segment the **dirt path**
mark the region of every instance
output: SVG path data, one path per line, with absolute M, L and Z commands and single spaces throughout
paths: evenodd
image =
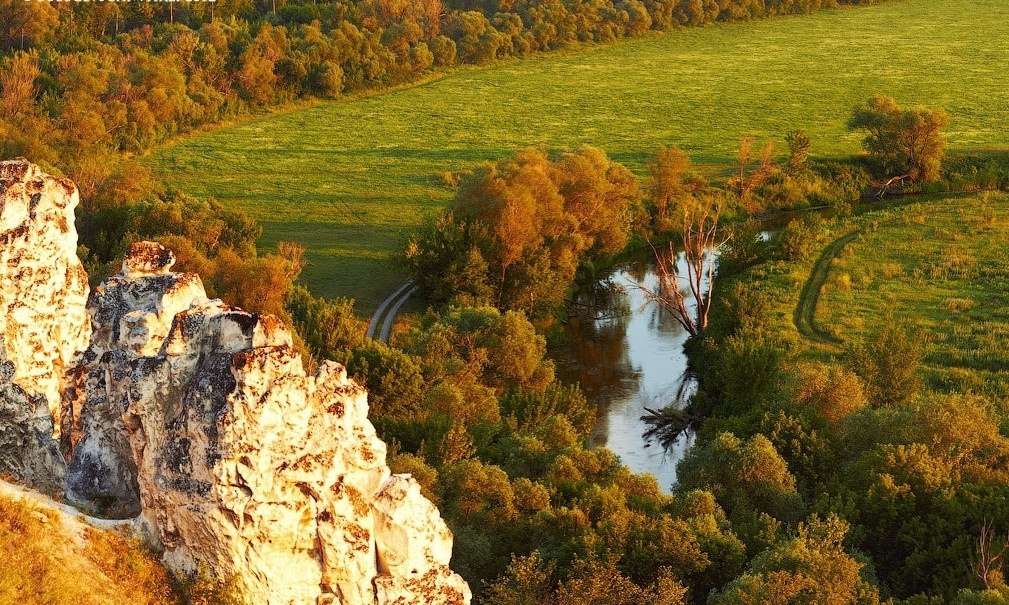
M 393 328 L 396 316 L 402 306 L 417 290 L 419 286 L 414 286 L 403 294 L 387 314 L 378 339 L 382 342 L 388 343 L 392 328 Z
M 809 277 L 804 284 L 793 317 L 793 321 L 800 334 L 806 338 L 815 342 L 833 345 L 841 345 L 842 341 L 817 325 L 815 315 L 822 287 L 826 283 L 833 260 L 838 257 L 847 245 L 856 239 L 864 232 L 864 228 L 860 228 L 839 238 L 823 249 L 812 269 Z
M 375 333 L 378 328 L 381 319 L 386 309 L 390 305 L 414 282 L 411 278 L 402 284 L 379 305 L 370 320 L 366 335 L 367 338 L 374 338 Z M 398 311 L 398 306 L 394 308 Z M 395 315 L 394 311 L 391 315 Z

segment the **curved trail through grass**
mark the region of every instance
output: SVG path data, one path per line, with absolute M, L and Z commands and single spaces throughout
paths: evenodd
M 366 334 L 366 338 L 373 338 L 385 311 L 413 282 L 411 278 L 404 282 L 382 302 L 371 317 Z
M 787 132 L 801 127 L 812 137 L 812 152 L 819 157 L 844 156 L 858 152 L 860 136 L 844 127 L 853 107 L 875 94 L 887 94 L 908 105 L 923 104 L 947 108 L 952 119 L 948 135 L 951 150 L 987 148 L 1009 145 L 1009 69 L 1009 45 L 996 43 L 1009 38 L 1009 4 L 1003 0 L 908 0 L 858 8 L 831 10 L 811 15 L 688 29 L 607 45 L 504 62 L 487 68 L 466 67 L 419 86 L 346 101 L 323 102 L 185 138 L 144 159 L 156 175 L 180 190 L 245 210 L 263 225 L 262 248 L 269 251 L 280 241 L 294 241 L 308 248 L 302 280 L 317 295 L 355 297 L 360 312 L 371 313 L 406 277 L 391 257 L 406 236 L 447 205 L 454 191 L 447 183 L 481 162 L 506 157 L 523 147 L 541 145 L 553 151 L 593 144 L 640 174 L 658 145 L 679 145 L 709 174 L 733 162 L 741 135 L 781 141 Z
M 823 344 L 840 345 L 842 341 L 817 325 L 815 315 L 822 288 L 826 282 L 834 259 L 838 257 L 847 245 L 859 237 L 863 233 L 864 227 L 840 237 L 824 248 L 812 269 L 809 277 L 803 285 L 793 316 L 795 326 L 801 335 L 809 340 Z

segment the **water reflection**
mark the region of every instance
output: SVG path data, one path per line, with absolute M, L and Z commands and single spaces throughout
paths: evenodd
M 650 427 L 640 419 L 648 409 L 662 408 L 675 402 L 686 368 L 686 358 L 682 347 L 689 335 L 670 314 L 654 304 L 648 305 L 642 287 L 655 291 L 659 285 L 659 278 L 651 262 L 640 262 L 615 269 L 608 278 L 576 294 L 576 312 L 565 327 L 566 347 L 557 356 L 559 376 L 566 382 L 579 382 L 587 397 L 598 406 L 598 422 L 590 439 L 592 445 L 610 447 L 634 472 L 655 474 L 662 488 L 668 491 L 676 480 L 675 466 L 693 439 L 689 433 L 669 450 L 664 450 L 658 443 L 646 441 L 642 436 Z

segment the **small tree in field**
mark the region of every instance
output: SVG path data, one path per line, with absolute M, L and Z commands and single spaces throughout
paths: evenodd
M 949 124 L 949 116 L 944 110 L 919 107 L 911 109 L 902 109 L 892 97 L 875 96 L 864 106 L 857 107 L 848 123 L 848 127 L 853 130 L 865 130 L 867 134 L 863 141 L 863 146 L 870 155 L 877 158 L 890 176 L 908 178 L 914 181 L 934 181 L 938 178 L 946 146 L 943 131 Z

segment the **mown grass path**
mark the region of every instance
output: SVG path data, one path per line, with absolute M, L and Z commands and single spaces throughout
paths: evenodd
M 719 166 L 731 162 L 742 134 L 781 140 L 790 129 L 804 128 L 812 139 L 815 156 L 849 155 L 859 149 L 859 136 L 844 128 L 852 107 L 876 93 L 892 94 L 900 103 L 944 106 L 953 117 L 948 136 L 953 149 L 988 148 L 1009 144 L 1009 43 L 1009 4 L 1003 0 L 907 0 L 854 9 L 826 11 L 812 15 L 692 29 L 573 52 L 539 56 L 480 69 L 466 68 L 416 87 L 343 102 L 329 102 L 263 117 L 185 139 L 152 154 L 145 160 L 160 178 L 186 191 L 244 209 L 265 226 L 261 246 L 269 251 L 281 240 L 297 241 L 308 248 L 303 279 L 316 294 L 356 297 L 361 312 L 370 313 L 406 277 L 391 259 L 406 234 L 443 208 L 453 193 L 439 174 L 466 170 L 481 162 L 504 157 L 525 146 L 542 145 L 554 150 L 593 144 L 640 172 L 658 144 L 678 144 L 702 165 Z
M 848 244 L 855 240 L 864 232 L 864 227 L 853 231 L 835 240 L 823 249 L 812 269 L 809 277 L 803 285 L 793 316 L 794 325 L 801 335 L 811 341 L 823 344 L 839 345 L 843 342 L 828 331 L 818 326 L 816 320 L 816 310 L 820 297 L 821 291 L 828 278 L 833 261 L 837 258 Z

